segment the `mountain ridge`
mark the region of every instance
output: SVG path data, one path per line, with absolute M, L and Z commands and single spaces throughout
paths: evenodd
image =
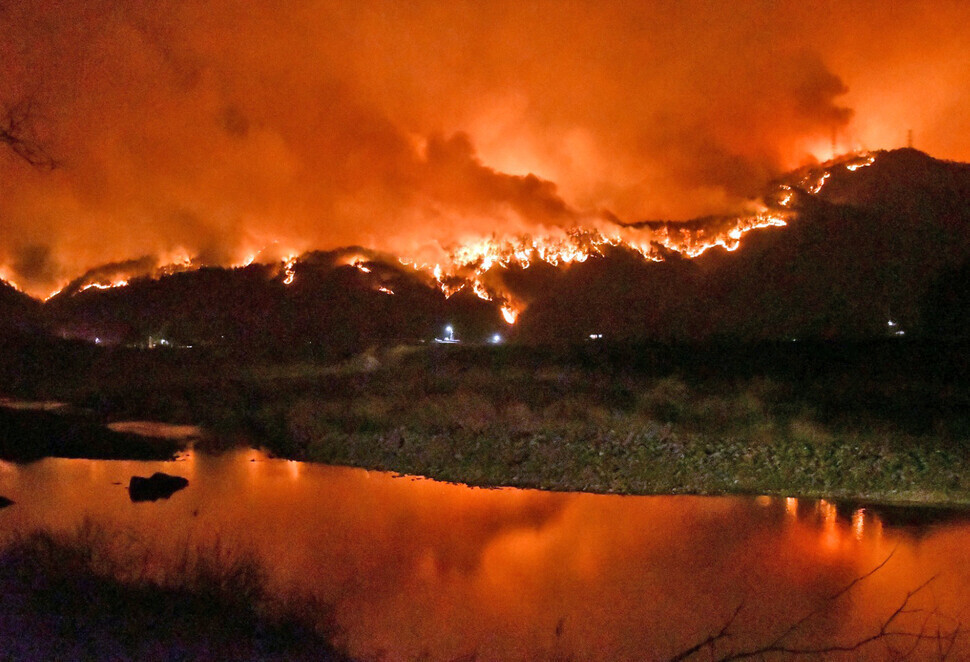
M 774 182 L 764 196 L 770 210 L 786 210 L 787 227 L 749 232 L 732 251 L 716 246 L 691 259 L 659 246 L 659 263 L 624 245 L 601 244 L 585 258 L 564 266 L 536 260 L 526 264 L 473 265 L 478 283 L 453 283 L 459 294 L 444 296 L 445 284 L 389 255 L 359 247 L 310 252 L 288 262 L 231 268 L 194 266 L 189 261 L 157 274 L 158 265 L 137 259 L 91 270 L 93 276 L 118 278 L 128 266 L 149 272 L 120 287 L 86 284 L 83 276 L 41 305 L 7 286 L 0 288 L 0 312 L 20 326 L 38 324 L 54 335 L 106 343 L 145 342 L 152 336 L 169 336 L 178 343 L 328 344 L 349 352 L 372 343 L 430 339 L 449 322 L 468 340 L 483 340 L 497 333 L 532 342 L 578 341 L 597 333 L 613 338 L 702 340 L 714 337 L 761 338 L 851 337 L 940 332 L 931 319 L 960 295 L 955 283 L 970 258 L 970 164 L 941 161 L 910 148 L 853 155 L 797 170 Z M 524 307 L 514 327 L 502 322 L 503 304 L 515 299 Z M 959 318 L 948 322 L 949 335 L 963 333 Z M 658 220 L 631 224 L 648 228 Z

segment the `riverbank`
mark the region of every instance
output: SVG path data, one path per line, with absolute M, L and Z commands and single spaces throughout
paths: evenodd
M 884 343 L 850 345 L 821 343 L 815 346 L 586 347 L 567 357 L 523 352 L 430 352 L 344 382 L 343 390 L 305 394 L 276 415 L 278 433 L 266 436 L 268 448 L 283 457 L 421 475 L 474 485 L 631 494 L 761 494 L 833 498 L 871 502 L 953 505 L 970 505 L 970 477 L 962 470 L 970 460 L 970 404 L 965 357 L 946 348 Z
M 498 406 L 472 391 L 429 396 L 398 412 L 385 398 L 364 398 L 339 406 L 306 400 L 289 413 L 286 441 L 270 448 L 282 457 L 419 475 L 477 486 L 510 486 L 553 490 L 630 494 L 740 494 L 818 497 L 884 503 L 970 505 L 970 479 L 962 469 L 970 458 L 963 446 L 933 435 L 908 435 L 886 430 L 834 430 L 800 413 L 786 419 L 768 411 L 752 390 L 766 385 L 749 386 L 734 397 L 699 398 L 679 381 L 658 382 L 633 411 L 611 411 L 568 400 L 537 411 L 520 402 Z M 657 413 L 679 403 L 695 403 L 674 422 Z
M 227 356 L 119 349 L 85 354 L 86 372 L 66 372 L 56 366 L 72 364 L 64 357 L 39 372 L 24 396 L 68 401 L 96 413 L 103 422 L 140 419 L 202 425 L 210 434 L 199 445 L 209 452 L 247 442 L 285 458 L 397 472 L 474 485 L 635 494 L 774 494 L 920 504 L 970 504 L 970 479 L 962 470 L 970 460 L 970 373 L 966 347 L 879 341 L 866 343 L 766 343 L 750 345 L 590 345 L 565 348 L 495 347 L 419 347 L 378 350 L 335 368 L 304 361 L 267 365 Z
M 52 409 L 6 407 L 0 403 L 0 460 L 20 462 L 28 462 L 50 457 L 101 459 L 169 460 L 186 447 L 184 440 L 109 429 L 89 413 L 74 411 L 67 407 Z

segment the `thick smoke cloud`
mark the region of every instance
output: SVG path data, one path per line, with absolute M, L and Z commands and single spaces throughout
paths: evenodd
M 0 150 L 0 268 L 33 294 L 44 294 L 90 268 L 108 262 L 186 253 L 214 263 L 231 263 L 275 242 L 285 251 L 359 244 L 385 250 L 413 252 L 493 231 L 522 232 L 613 216 L 627 222 L 733 212 L 748 206 L 772 176 L 836 149 L 894 147 L 913 129 L 919 147 L 946 158 L 970 158 L 966 106 L 970 57 L 965 48 L 970 12 L 965 3 L 850 3 L 740 2 L 412 2 L 408 3 L 185 1 L 25 0 L 0 6 L 0 104 L 32 100 L 34 133 L 61 164 L 53 171 L 31 167 L 9 150 Z

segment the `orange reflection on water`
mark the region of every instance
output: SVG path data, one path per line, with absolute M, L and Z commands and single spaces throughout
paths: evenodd
M 865 508 L 860 508 L 855 510 L 852 517 L 852 528 L 856 539 L 861 541 L 863 537 L 865 528 Z
M 970 528 L 961 523 L 914 529 L 885 527 L 870 508 L 842 512 L 836 503 L 771 498 L 629 497 L 479 489 L 363 471 L 272 460 L 250 450 L 217 457 L 195 454 L 171 463 L 101 462 L 95 471 L 86 460 L 48 460 L 0 472 L 0 493 L 18 502 L 0 513 L 0 529 L 8 531 L 41 525 L 70 529 L 87 516 L 108 526 L 131 529 L 158 549 L 174 551 L 189 540 L 219 539 L 223 544 L 255 550 L 266 562 L 274 586 L 280 591 L 299 587 L 334 605 L 349 652 L 366 658 L 447 660 L 473 655 L 480 659 L 653 659 L 669 657 L 718 630 L 740 604 L 730 645 L 743 646 L 771 640 L 784 626 L 820 609 L 798 642 L 843 642 L 870 631 L 921 581 L 938 573 L 933 592 L 919 595 L 913 605 L 959 615 L 970 607 Z M 131 504 L 124 487 L 132 474 L 147 475 L 157 470 L 189 476 L 190 486 L 164 502 Z M 893 554 L 884 568 L 854 589 L 852 598 L 829 603 L 830 596 Z M 889 659 L 883 646 L 864 649 L 870 659 Z

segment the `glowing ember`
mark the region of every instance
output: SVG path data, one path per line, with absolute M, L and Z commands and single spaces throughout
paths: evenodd
M 840 166 L 853 173 L 862 168 L 867 167 L 876 162 L 877 154 L 869 152 L 862 152 L 847 155 L 834 159 L 823 164 L 821 173 L 818 169 L 813 169 L 801 179 L 799 186 L 812 195 L 818 194 L 823 188 L 835 169 Z
M 472 291 L 481 299 L 487 301 L 491 301 L 492 299 L 491 295 L 488 292 L 483 284 L 480 281 L 476 280 L 472 282 Z
M 377 291 L 390 295 L 394 295 L 394 293 L 391 289 L 384 286 L 379 286 Z
M 854 172 L 862 168 L 867 167 L 873 164 L 876 159 L 875 155 L 868 155 L 864 161 L 860 163 L 859 162 L 846 165 L 847 170 Z
M 820 178 L 808 187 L 809 192 L 813 194 L 817 194 L 820 192 L 824 185 L 831 175 L 829 172 L 825 172 Z
M 506 303 L 501 305 L 501 313 L 505 321 L 510 325 L 514 325 L 517 319 L 519 312 Z
M 55 297 L 60 294 L 63 290 L 63 288 L 60 288 L 48 294 L 44 299 L 45 302 Z
M 787 207 L 791 204 L 794 196 L 794 193 L 790 187 L 786 185 L 784 185 L 781 187 L 784 192 L 779 200 L 779 204 L 782 206 Z
M 93 288 L 94 289 L 104 290 L 127 286 L 130 282 L 126 279 L 121 279 L 109 282 L 97 282 L 89 283 L 80 288 L 77 293 L 83 292 Z
M 295 270 L 294 270 L 298 257 L 297 255 L 291 255 L 283 259 L 283 272 L 284 274 L 283 285 L 289 285 L 293 283 L 295 279 Z

